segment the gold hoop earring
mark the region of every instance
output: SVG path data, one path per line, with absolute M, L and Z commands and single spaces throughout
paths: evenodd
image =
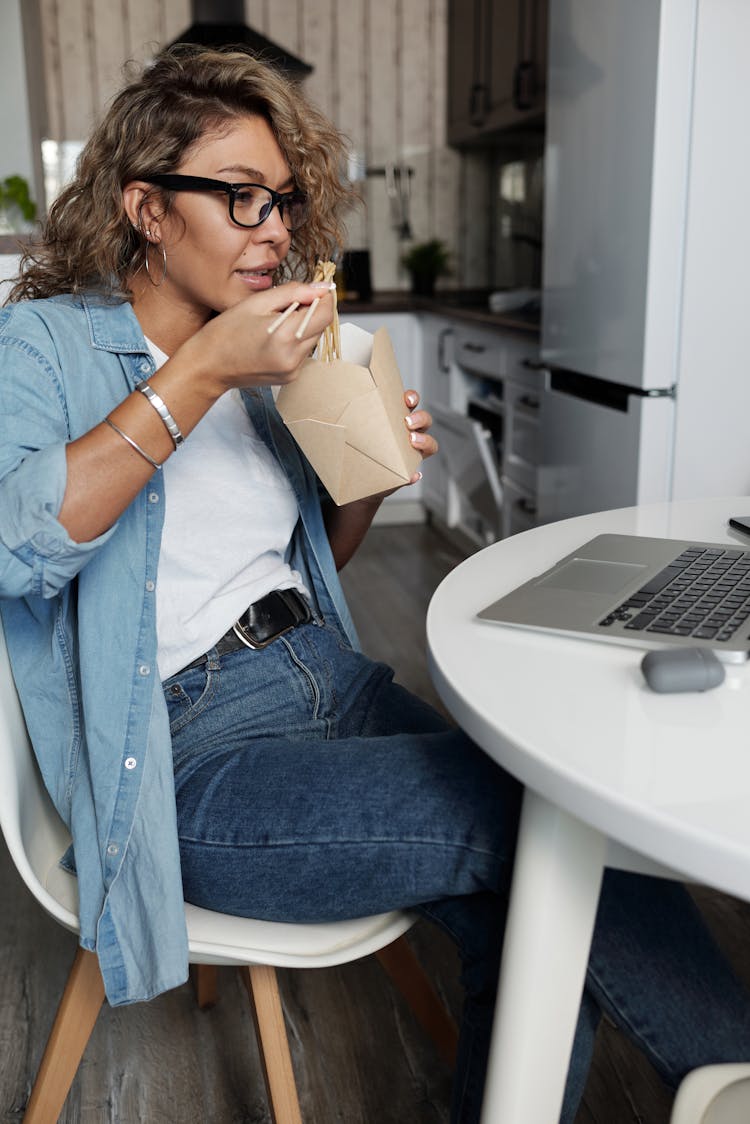
M 151 274 L 149 263 L 149 250 L 151 247 L 151 243 L 147 241 L 145 253 L 145 269 L 150 282 L 155 287 L 160 287 L 166 279 L 167 273 L 167 258 L 166 251 L 162 243 L 157 243 L 161 251 L 162 257 L 162 274 L 159 280 L 155 281 Z

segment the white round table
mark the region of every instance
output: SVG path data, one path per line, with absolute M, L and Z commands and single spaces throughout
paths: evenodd
M 750 548 L 750 540 L 726 527 L 729 515 L 750 513 L 750 498 L 738 497 L 643 506 L 590 515 L 540 527 L 494 544 L 466 560 L 445 578 L 431 600 L 426 623 L 431 672 L 438 692 L 455 719 L 483 749 L 526 785 L 482 1124 L 557 1124 L 603 870 L 608 865 L 703 882 L 750 900 L 750 664 L 727 666 L 724 685 L 708 692 L 660 695 L 648 690 L 640 670 L 642 649 L 517 629 L 476 620 L 479 610 L 598 534 L 607 532 L 694 539 Z

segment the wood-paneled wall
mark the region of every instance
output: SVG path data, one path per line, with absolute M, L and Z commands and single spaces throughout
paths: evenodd
M 488 162 L 483 154 L 461 155 L 445 145 L 447 0 L 244 0 L 248 24 L 315 67 L 304 86 L 308 94 L 349 138 L 353 152 L 366 168 L 398 163 L 411 167 L 410 223 L 415 240 L 442 237 L 453 250 L 455 269 L 448 286 L 482 286 L 488 283 L 490 186 Z M 191 23 L 190 0 L 40 0 L 48 115 L 47 135 L 56 140 L 81 140 L 121 81 L 124 60 L 147 58 Z M 368 176 L 362 185 L 366 206 L 349 220 L 349 248 L 370 247 L 375 289 L 389 289 L 409 286 L 400 258 L 406 246 L 393 226 L 384 176 Z

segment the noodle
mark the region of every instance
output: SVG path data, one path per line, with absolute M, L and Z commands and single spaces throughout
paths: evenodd
M 336 359 L 341 359 L 341 342 L 336 290 L 333 289 L 334 310 L 332 322 L 325 328 L 318 345 L 318 354 L 321 361 L 329 363 Z M 318 261 L 313 278 L 313 282 L 333 282 L 337 264 L 331 261 Z

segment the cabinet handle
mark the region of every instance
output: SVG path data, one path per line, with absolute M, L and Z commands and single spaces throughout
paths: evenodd
M 479 344 L 469 341 L 462 344 L 463 349 L 470 352 L 477 353 L 483 353 L 487 348 L 483 345 Z
M 530 410 L 537 411 L 540 407 L 540 403 L 539 399 L 531 395 L 525 394 L 518 399 L 518 405 L 522 406 Z
M 531 516 L 535 516 L 537 512 L 536 504 L 531 500 L 521 496 L 516 502 L 516 508 L 523 513 Z
M 470 91 L 469 110 L 469 115 L 470 123 L 476 127 L 481 127 L 484 122 L 485 115 L 486 89 L 483 83 L 473 83 Z
M 454 329 L 449 327 L 441 329 L 438 339 L 438 368 L 443 373 L 449 373 L 450 367 L 446 360 L 446 342 L 448 338 L 454 334 Z
M 536 88 L 535 66 L 533 61 L 525 60 L 518 63 L 515 69 L 513 85 L 513 105 L 519 111 L 527 111 L 533 108 L 535 102 Z

